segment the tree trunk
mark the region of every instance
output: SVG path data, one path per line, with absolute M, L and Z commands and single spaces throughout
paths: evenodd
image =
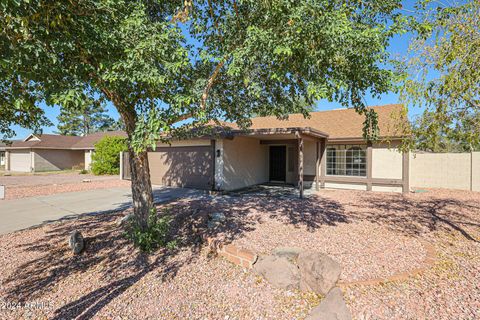
M 131 183 L 134 214 L 142 230 L 146 229 L 148 225 L 148 217 L 150 210 L 154 207 L 153 194 L 151 185 L 147 150 L 136 154 L 129 146 L 129 159 L 131 171 Z
M 128 151 L 129 153 L 129 162 L 131 170 L 131 183 L 132 195 L 134 214 L 142 230 L 146 230 L 148 226 L 148 216 L 154 205 L 152 189 L 150 178 L 148 155 L 148 151 L 143 151 L 139 153 L 135 153 L 129 143 Z M 119 112 L 125 124 L 125 129 L 130 141 L 134 132 L 137 118 L 134 110 L 129 111 L 122 108 Z

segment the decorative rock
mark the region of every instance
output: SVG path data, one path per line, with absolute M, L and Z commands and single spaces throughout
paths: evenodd
M 117 224 L 118 227 L 120 227 L 124 225 L 132 219 L 134 218 L 134 214 L 131 213 L 118 219 L 116 224 Z
M 214 213 L 209 215 L 209 220 L 207 224 L 208 228 L 213 228 L 222 224 L 226 219 L 225 215 L 222 213 Z
M 271 256 L 266 256 L 264 257 L 258 258 L 257 262 L 253 265 L 254 272 L 262 276 L 271 284 L 275 287 L 290 290 L 294 289 L 298 289 L 300 277 L 297 266 L 285 257 Z
M 313 309 L 312 310 L 306 320 L 351 320 L 352 318 L 351 314 L 343 298 L 343 295 L 341 291 L 337 286 L 331 290 L 318 306 Z
M 300 272 L 300 290 L 305 291 L 313 291 L 320 294 L 325 295 L 336 285 L 341 273 L 341 266 L 335 261 L 328 256 L 322 253 L 310 251 L 305 251 L 298 254 L 297 262 Z
M 224 214 L 222 213 L 212 213 L 210 216 L 210 220 L 214 221 L 218 221 L 220 222 L 225 221 L 226 218 Z
M 85 183 L 89 183 L 93 180 L 89 179 L 83 179 L 82 182 Z
M 273 254 L 274 255 L 280 257 L 285 257 L 293 261 L 297 261 L 298 256 L 303 250 L 302 248 L 296 247 L 278 247 L 274 249 Z
M 76 230 L 72 232 L 69 238 L 69 245 L 72 250 L 74 254 L 80 254 L 83 250 L 85 245 L 84 243 L 84 239 L 82 235 L 79 231 Z

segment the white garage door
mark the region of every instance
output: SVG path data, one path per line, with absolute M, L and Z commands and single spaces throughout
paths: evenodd
M 31 170 L 31 157 L 30 152 L 29 150 L 23 151 L 25 150 L 17 150 L 15 151 L 11 151 L 10 154 L 10 169 L 11 171 L 22 172 L 30 172 Z

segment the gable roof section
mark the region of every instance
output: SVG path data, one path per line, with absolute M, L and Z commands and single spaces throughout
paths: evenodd
M 365 119 L 365 115 L 360 115 L 353 109 L 340 109 L 338 110 L 322 111 L 310 113 L 310 118 L 304 118 L 302 114 L 291 114 L 287 120 L 280 120 L 273 116 L 252 118 L 252 125 L 250 129 L 285 128 L 292 127 L 309 127 L 329 134 L 329 140 L 354 139 L 363 138 L 363 124 Z M 395 127 L 395 122 L 400 120 L 398 120 L 403 109 L 403 105 L 399 104 L 394 104 L 390 105 L 368 107 L 374 109 L 378 115 L 378 123 L 380 131 L 380 137 L 400 137 L 404 136 Z
M 94 144 L 105 136 L 117 136 L 126 137 L 126 134 L 122 131 L 113 131 L 109 132 L 100 132 L 85 136 L 85 137 L 57 135 L 53 134 L 29 135 L 25 140 L 19 141 L 14 141 L 10 146 L 6 146 L 6 149 L 59 149 L 82 150 L 94 149 Z M 31 137 L 35 137 L 39 139 L 31 139 Z

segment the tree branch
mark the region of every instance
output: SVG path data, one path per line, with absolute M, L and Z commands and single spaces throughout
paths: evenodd
M 216 66 L 212 74 L 209 78 L 205 87 L 203 91 L 200 103 L 200 109 L 205 112 L 207 105 L 207 101 L 209 96 L 209 92 L 212 87 L 214 84 L 219 74 L 221 69 L 224 65 L 225 63 L 225 59 L 224 59 Z M 172 120 L 169 124 L 173 124 L 190 118 L 194 115 L 191 112 L 183 115 L 181 115 Z

